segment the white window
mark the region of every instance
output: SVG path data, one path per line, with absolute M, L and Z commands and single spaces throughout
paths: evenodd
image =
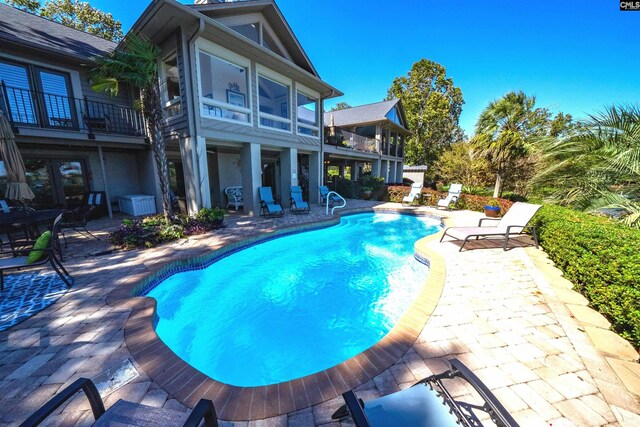
M 208 53 L 199 51 L 199 63 L 201 98 L 201 115 L 205 117 L 228 121 L 251 123 L 251 115 L 249 93 L 249 71 L 247 66 L 239 65 Z
M 164 110 L 167 117 L 173 117 L 181 114 L 181 97 L 179 79 L 179 74 L 176 55 L 174 53 L 173 55 L 164 60 L 162 64 L 161 87 L 160 86 L 162 98 L 164 105 Z
M 287 57 L 284 53 L 283 49 L 280 44 L 274 36 L 272 36 L 266 25 L 260 21 L 251 23 L 236 25 L 232 25 L 230 28 L 240 34 L 261 45 L 275 53 L 283 57 Z
M 281 83 L 263 75 L 258 75 L 259 107 L 259 123 L 261 127 L 266 127 L 284 131 L 291 132 L 290 85 Z
M 318 100 L 314 97 L 308 95 L 299 91 L 298 90 L 296 100 L 297 110 L 297 130 L 298 134 L 307 135 L 317 137 L 319 137 Z

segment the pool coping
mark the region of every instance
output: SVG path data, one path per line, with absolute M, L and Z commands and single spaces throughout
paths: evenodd
M 373 346 L 353 357 L 326 370 L 300 378 L 273 385 L 252 387 L 241 387 L 224 384 L 209 377 L 184 361 L 162 342 L 155 330 L 156 302 L 154 298 L 139 295 L 169 275 L 188 269 L 202 268 L 223 257 L 254 244 L 293 233 L 328 227 L 339 223 L 342 216 L 371 212 L 388 212 L 431 217 L 444 223 L 444 218 L 429 212 L 409 210 L 400 208 L 371 208 L 353 209 L 323 221 L 315 221 L 282 228 L 233 240 L 202 256 L 181 258 L 152 271 L 130 277 L 107 296 L 107 303 L 112 306 L 125 305 L 133 309 L 125 325 L 124 336 L 126 344 L 133 357 L 148 377 L 179 401 L 189 407 L 193 408 L 200 398 L 205 398 L 213 401 L 220 419 L 231 421 L 243 421 L 263 419 L 301 410 L 332 399 L 367 382 L 393 365 L 412 347 L 439 301 L 445 281 L 445 259 L 427 246 L 430 242 L 440 237 L 442 231 L 414 242 L 415 257 L 429 265 L 430 270 L 420 293 L 391 331 Z

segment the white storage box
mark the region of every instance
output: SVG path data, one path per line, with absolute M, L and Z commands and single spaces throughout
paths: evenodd
M 155 197 L 147 195 L 127 195 L 119 197 L 119 201 L 120 211 L 135 216 L 150 215 L 156 213 Z

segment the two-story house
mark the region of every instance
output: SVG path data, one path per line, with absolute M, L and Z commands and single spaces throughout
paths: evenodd
M 324 156 L 325 180 L 329 181 L 330 176 L 350 177 L 354 181 L 364 172 L 369 172 L 374 176 L 383 177 L 386 184 L 402 183 L 404 148 L 406 138 L 410 134 L 401 100 L 395 99 L 326 113 L 324 114 L 325 136 Z
M 167 119 L 168 155 L 172 171 L 183 188 L 189 213 L 203 206 L 225 205 L 225 187 L 243 186 L 245 213 L 257 213 L 259 208 L 258 187 L 269 185 L 285 209 L 289 204 L 289 186 L 301 185 L 309 189 L 310 202 L 318 201 L 317 187 L 321 184 L 323 139 L 322 112 L 323 100 L 343 94 L 322 80 L 276 4 L 271 0 L 225 1 L 199 1 L 192 5 L 185 5 L 172 0 L 158 0 L 152 2 L 133 26 L 132 31 L 148 38 L 163 49 L 161 73 L 163 99 Z
M 114 49 L 113 43 L 0 3 L 0 108 L 8 118 L 14 130 L 18 147 L 24 159 L 29 184 L 36 196 L 33 203 L 37 206 L 57 206 L 72 207 L 80 203 L 85 193 L 91 191 L 105 191 L 112 202 L 116 202 L 119 196 L 129 194 L 158 194 L 154 169 L 148 144 L 145 140 L 142 116 L 132 107 L 136 94 L 128 88 L 122 88 L 117 99 L 90 89 L 89 71 L 93 65 L 93 59 Z M 6 176 L 3 165 L 0 169 L 0 194 L 4 194 Z

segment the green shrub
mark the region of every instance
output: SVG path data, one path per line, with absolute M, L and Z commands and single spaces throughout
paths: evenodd
M 535 216 L 532 222 L 536 226 L 542 246 L 550 258 L 563 273 L 590 302 L 593 306 L 610 320 L 615 331 L 625 338 L 631 341 L 636 348 L 640 347 L 640 230 L 628 227 L 603 217 L 595 216 L 556 206 L 543 206 Z
M 220 208 L 204 208 L 193 217 L 182 215 L 175 215 L 168 221 L 161 215 L 150 216 L 142 219 L 124 219 L 120 227 L 109 234 L 109 241 L 115 245 L 125 249 L 142 248 L 149 248 L 165 242 L 176 240 L 186 236 L 202 234 L 221 227 L 224 216 L 224 210 Z

